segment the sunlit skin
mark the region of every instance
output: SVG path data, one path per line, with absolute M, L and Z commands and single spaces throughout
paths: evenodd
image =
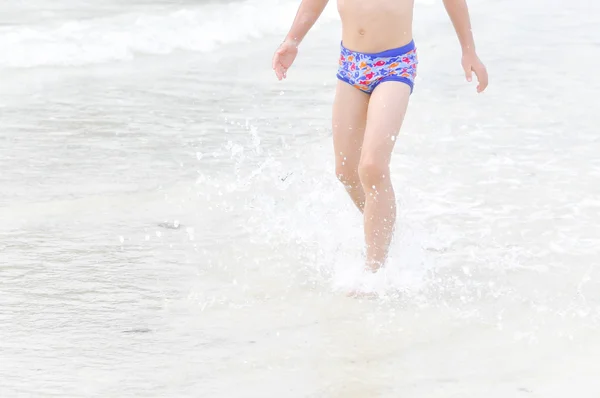
M 356 206 L 363 213 L 366 250 L 366 270 L 376 272 L 385 264 L 396 221 L 396 204 L 394 191 L 391 182 L 389 166 L 393 149 L 404 119 L 411 94 L 410 88 L 406 83 L 395 81 L 386 81 L 378 85 L 370 95 L 345 82 L 338 80 L 332 113 L 333 143 L 336 162 L 336 174 Z M 404 46 L 412 40 L 412 31 L 414 0 L 338 0 L 337 4 L 342 26 L 342 43 L 348 49 L 364 53 L 376 53 Z M 288 71 L 296 58 L 300 44 L 322 13 L 327 4 L 328 0 L 302 0 L 288 34 L 273 56 L 272 66 L 278 79 L 286 79 Z M 462 56 L 459 60 L 464 70 L 466 81 L 471 82 L 474 74 L 478 81 L 476 91 L 481 94 L 488 85 L 487 71 L 476 52 L 466 0 L 442 0 L 453 25 L 462 49 Z

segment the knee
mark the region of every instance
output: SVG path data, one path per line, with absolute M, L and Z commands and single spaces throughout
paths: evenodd
M 358 169 L 361 183 L 366 190 L 376 189 L 383 181 L 387 181 L 389 178 L 389 165 L 379 159 L 370 157 L 366 157 L 361 160 Z
M 341 164 L 337 164 L 335 170 L 336 176 L 341 183 L 345 185 L 356 185 L 358 182 L 358 175 L 357 171 L 348 165 L 343 163 Z

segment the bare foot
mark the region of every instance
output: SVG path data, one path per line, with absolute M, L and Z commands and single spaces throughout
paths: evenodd
M 384 286 L 384 280 L 385 276 L 380 267 L 376 269 L 368 268 L 363 271 L 359 284 L 348 292 L 346 296 L 361 299 L 376 299 L 380 296 L 379 292 Z

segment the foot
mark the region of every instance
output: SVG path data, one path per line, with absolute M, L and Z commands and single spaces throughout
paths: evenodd
M 383 263 L 378 261 L 370 261 L 368 259 L 365 265 L 365 272 L 376 273 L 383 267 Z
M 357 284 L 348 291 L 347 296 L 349 297 L 363 299 L 378 299 L 385 286 L 385 277 L 384 273 L 380 271 L 368 269 L 363 272 Z

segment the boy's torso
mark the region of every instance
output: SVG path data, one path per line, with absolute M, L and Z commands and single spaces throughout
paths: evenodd
M 352 50 L 369 53 L 379 52 L 403 46 L 412 40 L 412 25 L 414 0 L 337 0 L 337 5 L 342 23 L 342 39 L 344 46 Z

